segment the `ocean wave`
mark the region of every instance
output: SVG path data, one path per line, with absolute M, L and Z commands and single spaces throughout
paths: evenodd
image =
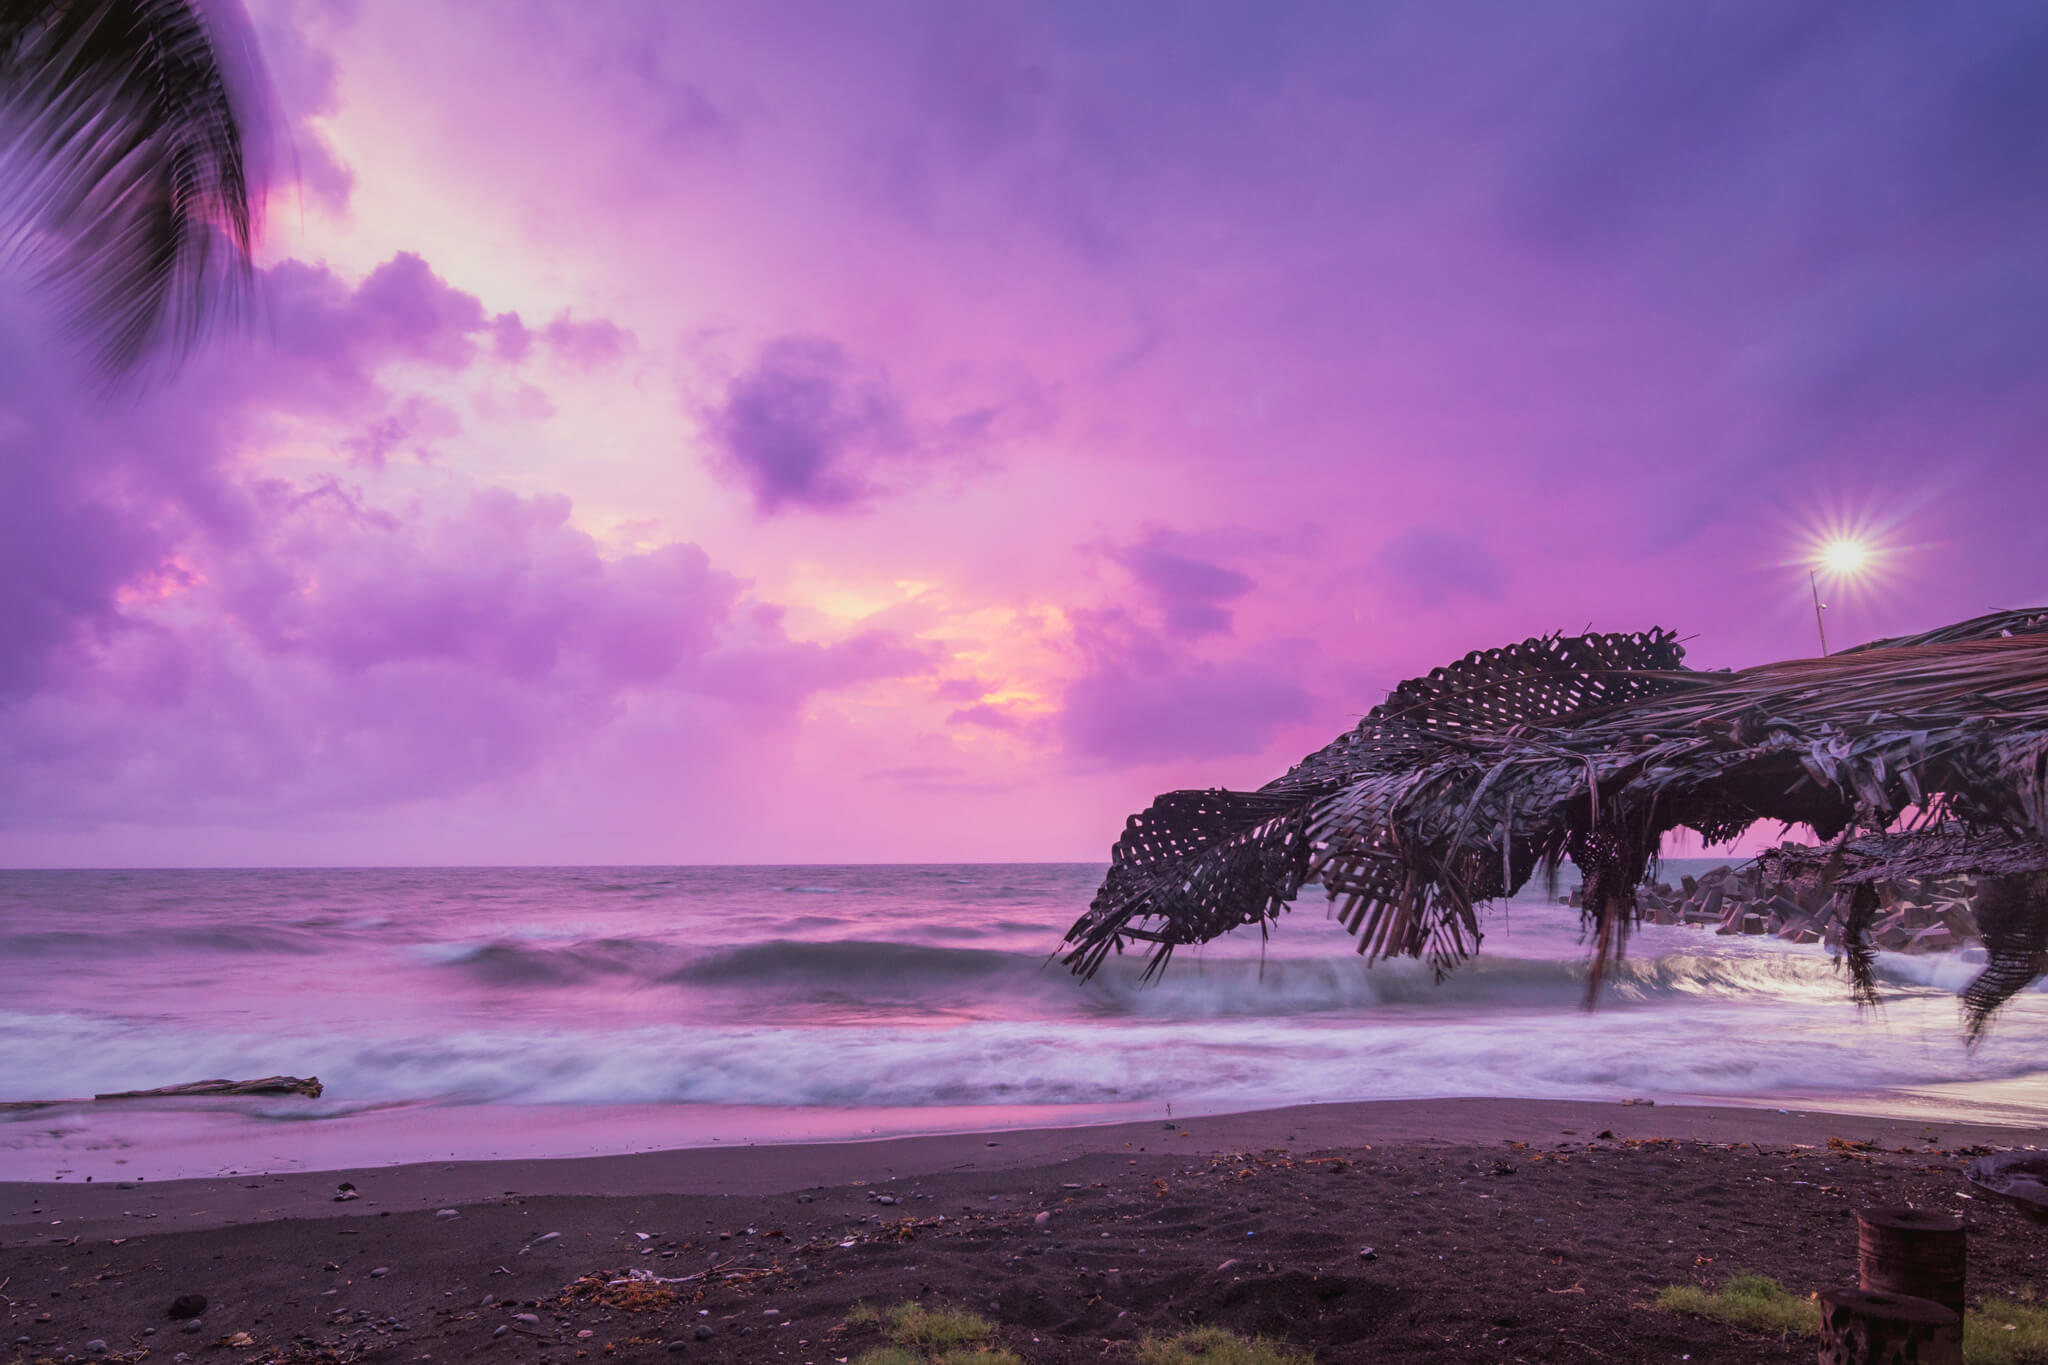
M 319 954 L 334 946 L 328 934 L 290 927 L 243 925 L 188 925 L 126 930 L 39 930 L 0 936 L 0 960 L 39 957 L 77 957 L 109 960 L 144 956 L 162 958 L 177 952 L 249 955 L 280 954 L 299 956 Z
M 242 1036 L 76 1021 L 0 1028 L 0 1098 L 28 1098 L 58 1068 L 71 1094 L 152 1084 L 197 1068 L 318 1072 L 337 1107 L 406 1100 L 581 1104 L 701 1103 L 799 1107 L 1101 1104 L 1140 1101 L 1270 1104 L 1323 1100 L 1470 1095 L 1759 1095 L 1786 1091 L 1864 1093 L 1963 1080 L 2002 1080 L 2048 1074 L 2043 1001 L 2027 1000 L 2006 1035 L 1972 1053 L 1965 1045 L 1948 1002 L 1920 998 L 1876 1023 L 1843 1006 L 1783 1005 L 1725 1008 L 1706 1019 L 1694 1011 L 1471 1015 L 1309 1026 L 1282 1020 L 987 1021 L 944 1028 L 641 1027 L 600 1032 L 535 1026 L 368 1039 L 319 1034 Z M 321 1111 L 295 1102 L 279 1113 L 301 1121 Z
M 775 939 L 707 952 L 649 936 L 614 936 L 542 941 L 521 936 L 414 945 L 413 960 L 497 989 L 568 987 L 599 980 L 629 987 L 727 999 L 742 994 L 766 1006 L 820 1005 L 989 1016 L 1187 1018 L 1282 1016 L 1388 1010 L 1570 1010 L 1584 1003 L 1588 969 L 1584 958 L 1480 955 L 1440 979 L 1427 963 L 1406 959 L 1369 964 L 1351 953 L 1260 958 L 1183 953 L 1164 974 L 1146 982 L 1140 956 L 1110 960 L 1094 979 L 1080 983 L 1049 955 L 945 943 L 871 939 Z M 1827 952 L 1775 944 L 1727 946 L 1725 941 L 1629 957 L 1611 967 L 1601 997 L 1612 1006 L 1654 1008 L 1682 1000 L 1838 1003 L 1848 998 L 1846 977 Z M 1978 965 L 1940 956 L 1913 957 L 1884 953 L 1877 957 L 1877 982 L 1886 995 L 1954 994 L 1975 975 Z M 963 926 L 944 936 L 970 938 L 976 932 Z
M 510 939 L 418 945 L 413 951 L 416 958 L 433 966 L 452 968 L 477 981 L 494 986 L 534 986 L 567 985 L 602 977 L 635 979 L 648 985 L 659 981 L 688 955 L 682 949 L 658 940 L 628 937 L 591 939 L 559 945 L 546 945 L 527 940 Z
M 993 1003 L 1030 1001 L 1051 1012 L 1163 1017 L 1276 1016 L 1398 1007 L 1569 1010 L 1584 999 L 1588 968 L 1583 960 L 1480 956 L 1439 981 L 1429 964 L 1405 959 L 1369 965 L 1349 954 L 1307 958 L 1183 958 L 1148 984 L 1138 959 L 1113 960 L 1090 982 L 1080 983 L 1047 957 L 988 949 L 878 940 L 805 941 L 778 940 L 707 954 L 670 973 L 666 980 L 689 988 L 882 1003 L 953 1002 L 970 993 Z M 1705 950 L 1626 959 L 1611 968 L 1604 996 L 1613 1003 L 1647 1005 L 1677 999 L 1845 1001 L 1846 980 L 1831 959 L 1821 952 L 1762 949 L 1743 953 Z M 1955 989 L 1972 969 L 1886 954 L 1879 958 L 1878 984 L 1895 994 Z

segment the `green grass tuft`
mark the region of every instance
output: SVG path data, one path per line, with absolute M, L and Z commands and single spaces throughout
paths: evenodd
M 930 1309 L 912 1300 L 890 1308 L 885 1315 L 884 1331 L 890 1340 L 900 1346 L 920 1348 L 933 1353 L 986 1346 L 994 1336 L 995 1326 L 977 1314 L 963 1309 L 939 1307 Z
M 1773 1280 L 1760 1275 L 1740 1274 L 1731 1277 L 1718 1292 L 1689 1285 L 1667 1287 L 1658 1294 L 1653 1306 L 1664 1311 L 1695 1315 L 1747 1330 L 1788 1335 L 1810 1335 L 1818 1332 L 1820 1316 L 1817 1301 L 1794 1296 Z
M 1968 1365 L 2033 1365 L 2037 1362 L 2048 1362 L 2048 1310 L 2024 1295 L 2020 1298 L 1986 1299 L 1964 1316 L 1964 1359 Z
M 854 1365 L 926 1365 L 925 1358 L 902 1347 L 891 1345 L 870 1349 L 855 1359 Z
M 1139 1365 L 1312 1365 L 1312 1354 L 1304 1350 L 1262 1338 L 1247 1339 L 1218 1327 L 1201 1327 L 1166 1340 L 1147 1338 L 1138 1347 Z
M 1025 1365 L 1018 1355 L 994 1344 L 996 1326 L 977 1314 L 961 1309 L 924 1306 L 910 1300 L 880 1312 L 863 1303 L 857 1303 L 847 1312 L 847 1326 L 879 1325 L 891 1344 L 871 1349 L 857 1358 L 853 1365 Z

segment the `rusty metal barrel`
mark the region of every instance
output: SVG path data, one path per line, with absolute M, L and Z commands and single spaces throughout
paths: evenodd
M 1935 1211 L 1900 1207 L 1881 1207 L 1859 1213 L 1858 1263 L 1861 1289 L 1872 1292 L 1915 1297 L 1942 1305 L 1960 1318 L 1963 1314 L 1966 1267 L 1966 1231 L 1961 1220 Z

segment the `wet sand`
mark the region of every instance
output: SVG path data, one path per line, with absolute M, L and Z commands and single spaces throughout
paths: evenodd
M 172 1182 L 0 1183 L 0 1361 L 82 1358 L 207 1362 L 634 1359 L 837 1363 L 880 1341 L 873 1328 L 844 1325 L 855 1302 L 948 1301 L 982 1312 L 1027 1362 L 1133 1360 L 1136 1339 L 1212 1322 L 1313 1347 L 1317 1360 L 1811 1360 L 1812 1344 L 1760 1339 L 1644 1307 L 1658 1287 L 1760 1270 L 1801 1293 L 1854 1282 L 1855 1208 L 1908 1202 L 1970 1217 L 1972 1295 L 2048 1285 L 2048 1234 L 2004 1206 L 1973 1199 L 1959 1171 L 1978 1150 L 2048 1142 L 2040 1130 L 1768 1110 L 1466 1099 L 1314 1106 L 1186 1120 L 827 1144 L 702 1149 L 571 1160 L 450 1163 Z M 181 1295 L 207 1299 L 196 1330 L 167 1313 Z M 679 1284 L 608 1287 L 637 1269 Z

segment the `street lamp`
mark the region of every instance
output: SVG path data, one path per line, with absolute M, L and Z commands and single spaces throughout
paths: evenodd
M 1822 656 L 1828 655 L 1824 619 L 1825 605 L 1818 596 L 1817 573 L 1824 568 L 1836 580 L 1854 577 L 1868 565 L 1872 554 L 1866 545 L 1856 540 L 1842 538 L 1830 541 L 1822 546 L 1817 557 L 1817 563 L 1809 567 L 1809 578 Z

